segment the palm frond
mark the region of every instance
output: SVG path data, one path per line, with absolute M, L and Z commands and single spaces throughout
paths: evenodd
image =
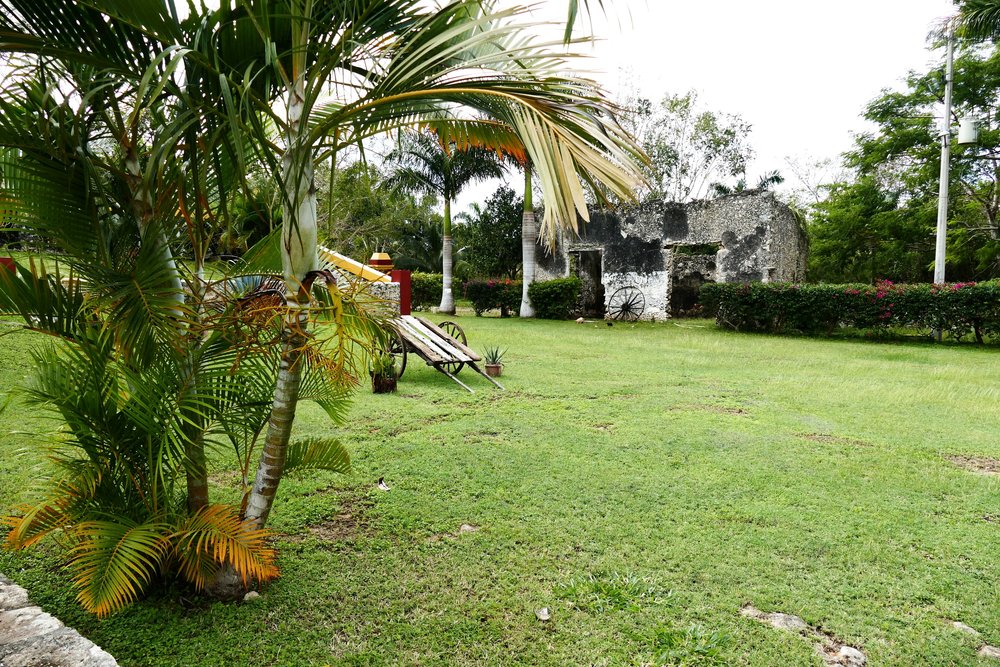
M 23 504 L 16 507 L 17 514 L 3 517 L 0 523 L 9 527 L 10 531 L 5 538 L 5 546 L 10 549 L 18 549 L 30 547 L 48 535 L 71 524 L 75 518 L 70 513 L 65 511 L 65 502 L 60 499 L 49 499 L 34 505 Z
M 962 36 L 971 39 L 995 39 L 1000 37 L 1000 0 L 963 0 L 960 4 L 959 25 L 959 31 Z
M 86 300 L 83 283 L 72 274 L 63 279 L 58 272 L 54 274 L 47 273 L 43 265 L 31 261 L 28 267 L 16 265 L 16 272 L 0 271 L 0 312 L 18 315 L 24 319 L 26 328 L 69 339 L 78 338 L 87 329 L 93 326 L 93 310 Z
M 251 581 L 265 582 L 277 577 L 279 572 L 275 563 L 276 553 L 266 544 L 267 530 L 253 530 L 241 520 L 233 508 L 225 505 L 209 505 L 188 519 L 170 536 L 174 546 L 174 554 L 180 563 L 182 576 L 199 588 L 204 588 L 221 566 L 231 566 L 245 584 Z
M 320 469 L 345 474 L 351 472 L 351 466 L 349 452 L 339 440 L 319 437 L 314 437 L 293 441 L 289 446 L 285 467 L 287 471 L 298 470 L 311 470 Z
M 137 599 L 160 570 L 163 561 L 169 550 L 169 525 L 156 521 L 139 524 L 118 520 L 88 521 L 76 527 L 74 532 L 79 541 L 71 552 L 69 567 L 74 573 L 74 584 L 80 589 L 77 598 L 86 609 L 102 617 L 121 609 Z

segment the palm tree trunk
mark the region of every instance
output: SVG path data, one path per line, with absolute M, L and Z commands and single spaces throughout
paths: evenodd
M 522 299 L 520 307 L 519 316 L 523 318 L 535 317 L 535 312 L 528 295 L 529 285 L 534 282 L 536 265 L 535 260 L 535 247 L 537 243 L 538 233 L 534 212 L 532 198 L 532 182 L 530 165 L 525 165 L 525 174 L 524 208 L 522 219 Z
M 451 204 L 450 199 L 446 197 L 444 205 L 444 213 L 442 249 L 442 299 L 438 310 L 442 313 L 455 314 L 455 306 L 452 287 L 453 281 L 452 273 L 453 268 L 451 224 Z
M 170 248 L 161 230 L 151 239 L 152 202 L 148 187 L 144 182 L 139 161 L 132 147 L 125 146 L 126 155 L 125 164 L 132 192 L 132 206 L 138 222 L 141 240 L 146 243 L 157 243 L 161 246 L 162 259 L 172 272 L 172 286 L 178 306 L 175 312 L 180 319 L 184 297 L 183 284 Z M 207 462 L 203 436 L 203 432 L 198 431 L 199 427 L 189 425 L 185 430 L 186 439 L 185 450 L 185 470 L 187 494 L 187 507 L 190 515 L 209 505 L 209 496 Z M 188 366 L 191 362 L 190 358 L 184 361 Z M 179 321 L 178 326 L 184 327 L 183 323 Z M 191 372 L 191 368 L 185 368 L 186 372 Z M 197 343 L 190 341 L 192 345 Z
M 199 432 L 193 437 L 189 438 L 185 447 L 185 454 L 187 461 L 186 473 L 187 489 L 187 504 L 189 516 L 209 505 L 209 497 L 207 463 L 203 436 L 204 432 L 199 428 Z
M 246 519 L 254 528 L 263 528 L 269 516 L 283 472 L 302 379 L 301 366 L 302 349 L 306 342 L 305 329 L 306 318 L 303 310 L 293 307 L 286 322 L 279 374 L 275 388 L 270 419 L 254 484 L 247 504 Z
M 283 175 L 285 195 L 284 229 L 282 239 L 282 257 L 288 307 L 282 338 L 282 350 L 279 373 L 273 396 L 271 413 L 256 476 L 247 505 L 246 519 L 255 528 L 265 527 L 283 472 L 302 379 L 302 357 L 307 338 L 309 295 L 303 284 L 308 273 L 316 268 L 318 227 L 317 216 L 317 198 L 313 175 L 313 158 L 311 146 L 305 144 L 301 124 L 304 105 L 304 79 L 300 76 L 289 91 L 288 111 L 289 133 L 286 152 L 283 157 Z

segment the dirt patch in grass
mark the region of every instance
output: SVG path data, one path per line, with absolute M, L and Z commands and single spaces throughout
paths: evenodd
M 345 498 L 338 514 L 317 524 L 308 525 L 305 533 L 281 536 L 283 540 L 295 543 L 302 542 L 310 535 L 323 542 L 335 543 L 352 541 L 360 535 L 369 532 L 370 526 L 366 516 L 373 503 L 363 498 Z
M 209 475 L 208 479 L 210 483 L 220 487 L 231 488 L 240 488 L 243 483 L 241 474 L 237 471 L 231 470 L 224 470 Z
M 1000 475 L 1000 460 L 994 459 L 989 457 L 960 455 L 952 455 L 947 457 L 950 462 L 959 467 L 969 471 L 981 474 L 994 475 Z
M 591 425 L 591 429 L 601 432 L 612 432 L 616 429 L 615 424 L 611 423 L 599 423 Z
M 737 416 L 744 416 L 749 413 L 742 408 L 712 404 L 692 403 L 694 404 L 685 404 L 673 406 L 669 409 L 673 411 L 697 411 Z
M 858 439 L 837 436 L 826 434 L 813 433 L 800 436 L 805 439 L 822 444 L 839 445 L 843 445 L 855 447 L 871 447 L 871 443 Z

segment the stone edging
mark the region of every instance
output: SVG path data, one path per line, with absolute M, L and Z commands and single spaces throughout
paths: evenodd
M 74 630 L 30 602 L 27 591 L 0 575 L 0 667 L 33 667 L 41 664 L 47 667 L 117 667 L 118 663 L 112 656 Z

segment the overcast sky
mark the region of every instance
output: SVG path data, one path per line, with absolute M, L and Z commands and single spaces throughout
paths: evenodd
M 600 41 L 584 49 L 594 55 L 589 67 L 613 95 L 630 79 L 643 96 L 657 99 L 668 93 L 681 93 L 694 89 L 709 109 L 738 114 L 754 126 L 750 139 L 758 154 L 749 171 L 751 181 L 760 174 L 777 168 L 791 180 L 785 157 L 810 158 L 835 157 L 852 147 L 852 134 L 867 129 L 861 115 L 866 104 L 885 88 L 899 87 L 906 72 L 940 62 L 943 54 L 927 51 L 927 35 L 936 24 L 955 11 L 951 0 L 755 0 L 606 0 L 608 17 L 595 13 L 593 31 Z M 540 19 L 563 21 L 568 0 L 544 0 L 536 11 Z M 459 200 L 458 211 L 492 192 L 496 184 L 469 189 Z

